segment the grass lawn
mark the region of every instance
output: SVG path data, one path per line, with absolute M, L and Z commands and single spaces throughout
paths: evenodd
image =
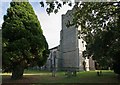
M 2 73 L 3 85 L 9 84 L 8 85 L 11 83 L 11 85 L 17 85 L 12 83 L 18 83 L 22 85 L 25 83 L 25 85 L 31 84 L 34 85 L 33 83 L 37 84 L 37 85 L 45 83 L 43 84 L 56 84 L 54 83 L 59 84 L 57 83 L 61 84 L 63 83 L 65 84 L 73 83 L 71 84 L 79 83 L 89 83 L 87 84 L 94 83 L 101 83 L 103 85 L 103 84 L 106 85 L 113 85 L 117 84 L 120 85 L 120 80 L 118 79 L 116 73 L 115 75 L 113 71 L 101 71 L 103 72 L 101 76 L 97 76 L 96 72 L 95 71 L 83 72 L 78 72 L 76 77 L 66 77 L 64 72 L 58 72 L 56 73 L 56 77 L 52 77 L 52 73 L 51 72 L 33 71 L 29 71 L 25 70 L 23 79 L 17 80 L 11 80 L 10 77 L 11 74 L 10 73 L 6 74 L 4 73 L 3 75 Z

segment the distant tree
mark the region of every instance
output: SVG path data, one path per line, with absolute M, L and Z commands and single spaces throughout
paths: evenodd
M 40 66 L 44 65 L 47 59 L 49 53 L 48 46 L 47 42 L 44 36 L 39 22 L 36 15 L 35 14 L 32 7 L 29 3 L 30 2 L 16 2 L 12 1 L 10 4 L 10 8 L 7 9 L 7 13 L 8 14 L 4 15 L 4 22 L 2 25 L 2 66 L 3 64 L 2 68 L 4 72 L 12 72 L 12 79 L 18 79 L 22 78 L 24 71 L 24 69 L 28 67 L 29 66 L 36 66 L 36 65 Z

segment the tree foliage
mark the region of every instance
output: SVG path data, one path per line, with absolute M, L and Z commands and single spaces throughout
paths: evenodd
M 87 48 L 84 55 L 88 56 L 89 55 L 93 56 L 93 58 L 98 61 L 100 65 L 105 66 L 109 66 L 113 64 L 113 68 L 116 73 L 120 74 L 120 69 L 118 69 L 120 65 L 120 58 L 119 54 L 120 52 L 119 48 L 120 38 L 120 27 L 119 29 L 120 21 L 120 2 L 102 2 L 96 3 L 90 2 L 84 3 L 84 2 L 77 7 L 77 10 L 74 17 L 73 22 L 76 26 L 82 25 L 81 26 L 81 38 L 83 38 L 86 42 L 87 43 L 86 48 Z M 115 70 L 116 68 L 117 70 L 117 71 Z
M 2 51 L 3 49 L 2 53 L 3 69 L 5 71 L 11 71 L 12 73 L 12 78 L 16 79 L 17 78 L 21 78 L 23 74 L 24 69 L 26 68 L 29 66 L 33 66 L 37 65 L 41 66 L 44 65 L 47 59 L 49 53 L 48 46 L 47 42 L 44 36 L 39 22 L 36 15 L 35 14 L 32 7 L 29 3 L 30 2 L 13 2 L 13 0 L 10 4 L 10 8 L 7 9 L 7 13 L 8 14 L 4 15 L 4 22 L 2 25 Z M 24 68 L 23 69 L 19 69 L 22 68 Z M 22 72 L 19 72 L 20 71 Z
M 72 6 L 72 4 L 71 0 L 59 0 L 61 1 L 57 0 L 45 0 L 45 2 L 41 1 L 40 3 L 41 7 L 45 7 L 43 6 L 47 5 L 46 11 L 50 16 L 50 13 L 55 13 L 56 14 L 62 7 L 63 6 L 66 4 L 69 6 Z

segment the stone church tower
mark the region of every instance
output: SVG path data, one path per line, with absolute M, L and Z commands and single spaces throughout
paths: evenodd
M 83 62 L 87 63 L 85 65 L 85 70 L 87 71 L 91 70 L 88 68 L 90 68 L 90 64 L 88 64 L 92 62 L 91 66 L 92 65 L 94 65 L 93 63 L 95 62 L 88 60 L 90 59 L 84 58 L 83 59 L 82 52 L 86 49 L 85 46 L 86 44 L 84 40 L 78 37 L 79 32 L 81 28 L 81 27 L 70 26 L 68 27 L 66 26 L 67 24 L 72 22 L 73 18 L 73 14 L 75 10 L 75 8 L 71 9 L 73 10 L 68 10 L 68 12 L 66 14 L 62 15 L 62 29 L 60 33 L 60 45 L 59 52 L 60 56 L 59 56 L 61 59 L 62 63 L 60 67 L 64 70 L 78 71 L 83 70 L 84 70 Z M 93 68 L 94 70 L 94 66 L 92 66 Z

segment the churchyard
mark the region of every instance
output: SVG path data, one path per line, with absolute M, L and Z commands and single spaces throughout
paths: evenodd
M 21 79 L 17 80 L 12 80 L 10 79 L 11 73 L 3 73 L 2 75 L 2 79 L 3 85 L 14 85 L 18 84 L 25 85 L 23 84 L 29 85 L 33 85 L 38 84 L 36 85 L 43 84 L 63 84 L 61 83 L 66 84 L 79 84 L 77 83 L 86 84 L 94 84 L 96 85 L 96 83 L 103 85 L 103 84 L 106 85 L 117 85 L 117 84 L 119 85 L 120 84 L 120 80 L 116 74 L 112 71 L 106 70 L 102 70 L 102 75 L 100 76 L 97 75 L 96 71 L 92 71 L 84 72 L 86 71 L 82 72 L 78 72 L 76 78 L 75 76 L 67 77 L 65 74 L 65 72 L 56 72 L 56 76 L 54 77 L 52 77 L 52 73 L 47 71 L 31 70 L 25 70 L 24 75 L 25 76 Z
M 7 12 L 5 16 L 3 17 L 4 19 L 1 29 L 2 29 L 2 41 L 1 45 L 2 49 L 2 63 L 2 70 L 5 72 L 13 72 L 11 73 L 0 73 L 0 79 L 2 79 L 2 85 L 36 85 L 47 84 L 45 85 L 54 84 L 68 84 L 93 85 L 120 85 L 120 41 L 120 17 L 119 12 L 120 6 L 120 2 L 112 3 L 87 3 L 81 2 L 75 5 L 72 10 L 70 10 L 65 14 L 62 15 L 62 29 L 60 32 L 60 45 L 59 45 L 53 49 L 49 49 L 49 45 L 47 41 L 46 36 L 44 36 L 43 31 L 42 25 L 40 25 L 38 17 L 37 18 L 32 5 L 28 2 L 29 3 L 24 2 L 20 3 L 14 1 L 10 3 L 10 7 L 6 10 Z M 41 67 L 43 66 L 49 70 L 53 70 L 53 73 L 49 71 L 33 70 L 24 70 L 24 68 L 34 67 L 32 66 L 37 66 Z M 50 8 L 46 10 L 48 14 L 54 11 L 50 11 L 54 9 L 54 3 L 50 3 Z M 93 70 L 108 69 L 108 67 L 113 68 L 114 72 L 110 70 L 102 70 L 102 73 L 100 74 L 96 71 L 91 71 Z M 67 73 L 63 72 L 54 72 L 58 69 L 69 71 Z M 79 69 L 84 71 L 78 72 L 76 73 Z M 44 5 L 43 1 L 41 5 Z M 61 5 L 57 3 L 61 8 Z M 56 10 L 53 12 L 57 13 Z M 77 8 L 79 10 L 76 10 L 76 6 Z M 50 27 L 49 25 L 45 27 Z M 15 0 L 18 1 L 20 0 Z

